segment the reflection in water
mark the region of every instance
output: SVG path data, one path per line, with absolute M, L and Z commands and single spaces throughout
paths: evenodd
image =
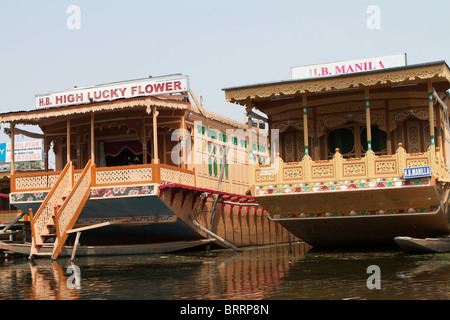
M 319 252 L 304 244 L 296 244 L 291 247 L 286 245 L 246 250 L 241 253 L 226 250 L 206 252 L 114 257 L 78 258 L 73 267 L 70 261 L 37 260 L 34 264 L 25 260 L 4 261 L 0 269 L 0 299 L 53 299 L 64 300 L 87 299 L 204 300 L 250 300 L 273 299 L 289 300 L 312 299 L 450 299 L 449 283 L 450 273 L 449 254 L 423 255 L 410 255 L 397 251 L 347 252 Z M 381 270 L 381 290 L 368 290 L 366 283 L 369 276 L 366 269 L 371 265 L 378 265 Z M 75 269 L 80 271 L 80 288 L 75 288 Z

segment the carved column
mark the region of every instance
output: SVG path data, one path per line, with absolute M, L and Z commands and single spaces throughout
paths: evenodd
M 95 146 L 94 129 L 94 114 L 92 111 L 91 116 L 91 135 L 90 133 L 91 139 L 91 156 L 92 164 L 95 164 Z
M 159 113 L 157 110 L 156 106 L 152 106 L 153 124 L 153 151 L 154 155 L 153 156 L 153 163 L 155 164 L 159 164 L 160 162 L 158 155 L 158 144 L 157 125 L 157 117 Z
M 253 133 L 252 116 L 253 102 L 249 99 L 247 102 L 246 107 L 248 129 L 248 154 L 249 164 L 252 162 L 253 158 L 253 151 L 252 147 L 253 143 Z
M 309 156 L 309 151 L 308 126 L 308 122 L 307 103 L 307 98 L 306 94 L 304 94 L 302 100 L 303 98 L 303 116 L 304 136 L 304 140 L 305 156 Z
M 365 89 L 366 117 L 366 124 L 367 138 L 368 150 L 366 151 L 371 151 L 372 149 L 372 143 L 371 126 L 370 107 L 369 88 L 366 87 Z
M 433 90 L 432 83 L 430 80 L 428 83 L 429 108 L 429 118 L 430 132 L 431 142 L 431 146 L 435 146 L 435 136 L 434 119 L 434 115 L 433 96 Z
M 66 139 L 67 141 L 66 145 L 67 157 L 66 163 L 70 162 L 71 160 L 71 140 L 70 123 L 70 118 L 68 118 L 67 121 L 67 135 Z

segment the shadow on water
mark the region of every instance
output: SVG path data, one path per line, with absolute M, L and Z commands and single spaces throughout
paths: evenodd
M 450 299 L 450 254 L 410 255 L 393 248 L 338 250 L 319 250 L 302 243 L 290 245 L 248 248 L 239 254 L 229 250 L 220 250 L 136 256 L 77 258 L 73 263 L 68 260 L 28 262 L 25 258 L 1 262 L 0 271 L 0 299 L 45 299 L 66 300 L 89 299 L 190 300 L 276 300 L 358 299 Z M 371 274 L 366 271 L 373 264 L 380 268 L 381 289 L 370 290 L 366 284 Z

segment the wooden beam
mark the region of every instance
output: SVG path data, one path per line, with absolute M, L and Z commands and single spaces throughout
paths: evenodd
M 112 225 L 120 224 L 126 221 L 131 219 L 131 217 L 125 217 L 127 218 L 123 218 L 115 220 L 97 224 L 92 225 L 75 229 L 67 230 L 66 233 L 68 234 L 85 231 L 88 230 L 99 228 Z
M 231 248 L 237 252 L 243 252 L 235 246 L 209 230 L 201 226 L 198 222 L 193 219 L 191 215 L 188 216 L 189 220 L 198 228 L 202 231 L 214 238 L 216 239 L 226 246 Z

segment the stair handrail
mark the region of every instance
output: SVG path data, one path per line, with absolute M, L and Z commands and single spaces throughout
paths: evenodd
M 68 235 L 66 231 L 71 229 L 75 224 L 77 219 L 90 195 L 90 190 L 92 183 L 92 178 L 94 176 L 94 170 L 95 166 L 93 165 L 91 160 L 89 160 L 82 172 L 75 185 L 72 189 L 62 205 L 57 211 L 55 217 L 56 232 L 57 236 L 53 252 L 52 259 L 56 259 L 57 255 L 61 252 L 62 247 L 67 239 Z M 75 208 L 71 205 L 73 199 Z M 79 199 L 75 197 L 79 195 Z
M 40 219 L 44 210 L 49 209 L 51 213 L 50 215 L 53 214 L 53 208 L 48 208 L 48 205 L 54 206 L 53 201 L 54 196 L 56 191 L 59 190 L 59 187 L 68 172 L 69 174 L 73 174 L 70 169 L 72 168 L 72 162 L 68 162 L 62 171 L 53 187 L 52 188 L 45 198 L 43 202 L 34 216 L 30 216 L 30 220 L 32 235 L 35 244 L 37 244 L 37 237 L 36 230 L 35 226 L 39 224 L 38 218 L 41 222 L 42 219 Z M 48 219 L 50 217 L 47 216 L 43 218 Z

